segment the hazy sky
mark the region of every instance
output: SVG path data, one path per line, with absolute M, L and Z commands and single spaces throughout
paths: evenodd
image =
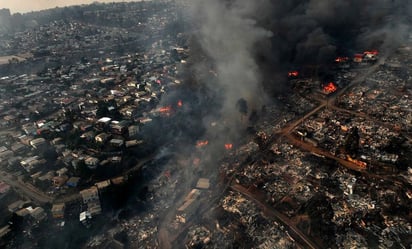
M 20 12 L 21 13 L 39 10 L 57 7 L 84 4 L 89 4 L 97 0 L 0 0 L 0 8 L 6 8 L 10 9 L 12 13 Z M 98 2 L 126 2 L 124 1 L 130 2 L 134 0 L 98 0 Z

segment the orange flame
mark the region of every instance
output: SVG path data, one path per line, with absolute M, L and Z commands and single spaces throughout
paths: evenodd
M 353 59 L 355 63 L 356 62 L 359 63 L 363 61 L 363 59 L 364 55 L 362 54 L 355 54 Z
M 288 77 L 298 77 L 299 76 L 299 72 L 297 71 L 290 71 L 292 72 L 288 72 Z
M 379 52 L 376 50 L 372 50 L 370 51 L 365 51 L 364 54 L 367 55 L 378 55 Z
M 228 143 L 230 144 L 225 144 L 225 149 L 227 150 L 231 150 L 233 148 L 233 144 L 232 144 Z
M 335 92 L 337 89 L 337 88 L 333 82 L 329 82 L 328 84 L 323 87 L 324 92 L 328 94 Z
M 206 140 L 202 141 L 197 141 L 196 146 L 198 148 L 204 147 L 204 146 L 208 145 L 209 142 Z
M 182 107 L 183 105 L 183 104 L 182 100 L 178 100 L 177 105 L 178 107 Z
M 172 109 L 171 106 L 164 106 L 166 107 L 161 107 L 159 110 L 159 112 L 164 113 L 169 113 L 171 110 Z
M 347 156 L 347 159 L 348 161 L 353 163 L 360 167 L 360 168 L 365 169 L 366 169 L 367 165 L 368 164 L 364 162 L 356 159 L 351 158 L 348 154 Z
M 343 63 L 348 61 L 350 59 L 347 57 L 337 57 L 335 60 L 335 62 L 339 63 Z

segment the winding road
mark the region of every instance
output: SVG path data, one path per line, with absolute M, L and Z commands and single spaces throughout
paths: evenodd
M 231 189 L 240 193 L 247 197 L 251 200 L 255 202 L 256 204 L 262 208 L 264 214 L 269 217 L 274 218 L 283 223 L 293 238 L 300 242 L 305 248 L 309 248 L 313 249 L 322 248 L 314 242 L 292 223 L 290 219 L 281 213 L 265 203 L 265 201 L 255 195 L 257 194 L 252 193 L 246 188 L 241 185 L 237 184 L 232 184 L 230 187 Z
M 13 179 L 15 177 L 5 172 L 0 172 L 0 180 L 4 181 L 6 183 L 11 186 L 18 192 L 19 192 L 30 199 L 34 201 L 40 203 L 38 204 L 52 203 L 54 199 L 36 188 L 33 185 L 25 183 L 19 180 Z

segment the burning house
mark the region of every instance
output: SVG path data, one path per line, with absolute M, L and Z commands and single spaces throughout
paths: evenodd
M 197 148 L 201 148 L 206 146 L 210 143 L 209 142 L 208 140 L 199 140 L 198 142 L 197 140 L 196 147 Z
M 349 57 L 345 57 L 347 56 L 343 57 L 337 57 L 335 58 L 335 62 L 339 68 L 346 69 L 348 69 L 350 66 L 350 61 Z
M 372 63 L 377 61 L 379 52 L 376 50 L 372 50 L 370 51 L 365 51 L 362 53 L 358 53 L 354 55 L 353 61 L 356 63 Z
M 291 78 L 297 78 L 299 76 L 299 72 L 297 71 L 292 71 L 288 72 L 288 77 Z
M 364 54 L 364 60 L 367 61 L 376 61 L 377 59 L 378 54 L 379 54 L 377 50 L 373 50 L 371 51 L 366 51 L 362 54 Z
M 337 91 L 337 87 L 334 82 L 330 82 L 326 84 L 323 87 L 323 92 L 328 95 L 333 93 Z
M 359 63 L 363 62 L 363 54 L 355 54 L 353 60 L 354 62 Z
M 349 61 L 349 57 L 337 57 L 335 60 L 336 63 L 347 63 Z

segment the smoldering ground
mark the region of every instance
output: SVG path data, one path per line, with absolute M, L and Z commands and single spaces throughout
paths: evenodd
M 196 122 L 202 129 L 202 133 L 197 133 L 197 138 L 214 140 L 208 144 L 216 147 L 205 151 L 210 155 L 201 154 L 207 158 L 218 158 L 225 152 L 218 146 L 228 141 L 235 141 L 243 136 L 248 122 L 246 117 L 266 103 L 270 103 L 275 95 L 288 95 L 287 70 L 313 65 L 327 69 L 337 56 L 350 56 L 359 51 L 376 49 L 384 56 L 408 41 L 411 25 L 412 2 L 405 0 L 338 0 L 292 0 L 288 1 L 278 0 L 229 0 L 225 1 L 213 0 L 204 1 L 198 0 L 180 0 L 186 4 L 190 25 L 193 30 L 190 59 L 193 78 L 187 80 L 194 81 L 208 92 L 210 97 L 196 107 L 208 110 L 199 116 L 180 116 L 190 124 L 193 118 L 200 118 L 203 122 Z M 194 90 L 189 93 L 174 93 L 183 99 L 188 95 L 202 94 L 202 91 Z M 197 175 L 185 173 L 190 183 Z M 207 160 L 203 167 L 210 167 Z M 194 146 L 192 142 L 185 147 Z
M 368 49 L 377 49 L 382 52 L 389 52 L 407 40 L 412 10 L 410 1 L 360 0 L 306 0 L 302 1 L 264 0 L 235 0 L 229 1 L 209 0 L 205 1 L 194 0 L 189 2 L 190 25 L 194 30 L 192 39 L 197 48 L 191 47 L 191 58 L 201 58 L 201 60 L 190 59 L 191 67 L 187 70 L 193 70 L 193 78 L 186 79 L 186 84 L 198 83 L 193 87 L 174 91 L 163 97 L 160 106 L 172 106 L 177 111 L 169 117 L 157 120 L 143 130 L 147 139 L 154 139 L 157 146 L 167 143 L 174 143 L 173 154 L 179 158 L 198 153 L 205 162 L 204 167 L 216 169 L 216 160 L 225 152 L 222 145 L 228 142 L 235 143 L 244 133 L 247 119 L 241 119 L 271 100 L 275 93 L 287 95 L 287 87 L 286 72 L 290 69 L 312 64 L 327 66 L 337 55 L 350 55 L 356 51 L 362 51 Z M 172 174 L 182 174 L 185 182 L 179 182 L 181 189 L 189 190 L 192 183 L 198 176 L 207 177 L 218 172 L 206 171 L 208 175 L 194 174 L 190 166 Z M 195 144 L 196 139 L 214 140 L 209 143 L 210 150 L 196 153 Z M 180 99 L 184 104 L 180 110 L 175 106 Z M 166 225 L 166 219 L 158 222 Z
M 210 0 L 206 1 L 194 0 L 179 0 L 187 6 L 184 11 L 189 18 L 184 26 L 190 28 L 191 37 L 189 67 L 191 78 L 186 78 L 186 84 L 193 86 L 189 89 L 179 90 L 164 96 L 161 105 L 174 104 L 178 98 L 190 104 L 190 111 L 182 112 L 171 122 L 177 127 L 177 131 L 167 139 L 179 139 L 184 136 L 192 147 L 194 140 L 202 137 L 217 139 L 220 144 L 242 137 L 248 124 L 248 116 L 259 111 L 265 103 L 271 103 L 275 95 L 288 95 L 287 70 L 313 65 L 326 70 L 337 56 L 351 56 L 358 51 L 376 49 L 384 56 L 408 41 L 411 28 L 412 2 L 405 0 L 342 0 L 338 1 L 328 0 L 292 0 L 288 1 L 276 0 Z M 239 109 L 240 100 L 245 100 L 244 108 Z

